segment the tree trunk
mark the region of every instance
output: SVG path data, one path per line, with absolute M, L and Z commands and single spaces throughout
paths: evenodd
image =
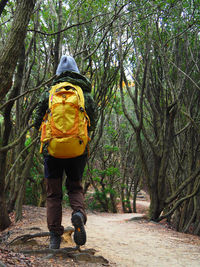
M 61 33 L 59 31 L 61 31 L 62 27 L 62 0 L 59 0 L 59 5 L 58 18 L 58 32 L 59 32 L 56 37 L 55 43 L 55 47 L 54 52 L 55 52 L 54 59 L 54 75 L 56 72 L 56 70 L 58 66 L 59 62 L 60 45 L 61 41 Z
M 113 213 L 117 213 L 116 196 L 115 198 L 115 195 L 112 193 L 110 193 L 111 208 L 111 209 Z
M 1 209 L 0 216 L 0 231 L 1 231 L 7 228 L 11 223 L 8 213 L 5 200 L 5 195 L 3 191 L 0 195 L 0 205 Z
M 4 188 L 5 184 L 4 180 L 5 179 L 0 179 L 0 211 L 1 209 L 0 216 L 0 231 L 1 231 L 7 228 L 11 223 L 8 213 L 6 205 L 6 201 L 5 197 Z M 1 173 L 0 175 L 4 178 L 5 176 L 5 170 L 6 154 L 4 153 L 0 153 L 0 165 Z
M 0 230 L 3 230 L 10 225 L 11 221 L 10 221 L 6 205 L 5 192 L 5 183 L 6 167 L 7 155 L 7 151 L 2 151 L 4 152 L 0 152 L 0 168 L 1 172 L 0 173 L 0 193 L 1 191 L 0 200 L 0 207 L 1 211 L 0 222 Z M 4 130 L 2 142 L 2 146 L 6 146 L 8 143 L 12 125 L 10 117 L 10 113 L 12 106 L 12 104 L 6 107 L 4 114 Z
M 21 51 L 21 53 L 19 57 L 17 71 L 15 77 L 15 83 L 12 89 L 9 99 L 15 98 L 16 96 L 20 94 L 20 89 L 22 85 L 23 73 L 25 62 L 25 48 L 23 44 Z M 10 198 L 8 204 L 8 210 L 11 211 L 13 210 L 15 204 L 16 198 L 14 192 L 17 191 L 18 191 L 16 187 L 15 180 L 16 182 L 16 174 L 14 174 L 14 177 L 11 177 L 12 181 L 10 184 L 9 193 L 8 191 Z M 15 102 L 11 102 L 6 108 L 7 112 L 5 112 L 5 122 L 6 124 L 6 120 L 10 119 L 10 115 L 11 109 L 14 103 Z M 15 155 L 20 153 L 20 151 L 15 152 L 15 147 L 12 152 Z M 18 129 L 18 124 L 15 124 L 16 128 Z M 24 143 L 23 139 L 20 143 Z M 11 164 L 13 163 L 11 160 Z M 17 131 L 20 132 L 20 130 Z M 8 109 L 9 106 L 9 111 Z M 6 192 L 6 187 L 5 190 Z
M 40 193 L 38 203 L 38 207 L 45 207 L 46 199 L 46 192 L 45 181 L 43 178 L 40 183 L 41 190 Z
M 20 220 L 22 217 L 22 207 L 25 194 L 26 184 L 27 177 L 29 176 L 30 170 L 33 163 L 33 159 L 36 146 L 34 144 L 31 148 L 31 150 L 28 155 L 28 158 L 24 167 L 19 181 L 20 185 L 15 205 L 16 213 L 16 221 Z M 33 140 L 38 134 L 37 130 L 35 130 L 33 136 Z
M 0 101 L 4 99 L 5 96 L 11 87 L 12 83 L 13 74 L 16 66 L 21 49 L 23 45 L 27 30 L 27 26 L 35 4 L 36 0 L 22 0 L 18 2 L 14 18 L 10 33 L 8 38 L 6 44 L 0 52 Z M 0 219 L 0 230 L 3 230 L 9 226 L 10 222 L 7 210 L 5 198 L 5 194 L 4 190 L 5 184 L 6 161 L 7 151 L 0 153 L 0 167 L 1 171 L 0 176 L 0 193 L 1 191 L 0 200 L 0 208 L 1 212 Z M 9 135 L 7 136 L 4 135 L 4 139 L 2 143 L 2 146 L 6 145 L 8 142 Z M 9 132 L 10 125 L 5 125 L 9 129 L 5 130 L 5 135 L 7 130 Z
M 10 33 L 5 43 L 6 44 L 0 52 L 0 101 L 3 99 L 11 87 L 12 83 L 13 74 L 16 66 L 19 54 L 20 54 L 22 45 L 23 45 L 27 30 L 27 26 L 35 4 L 36 0 L 20 0 L 17 5 L 14 18 Z
M 159 198 L 158 197 L 157 188 L 152 188 L 150 191 L 150 201 L 149 216 L 150 220 L 157 221 L 157 220 L 159 217 L 162 211 L 162 208 L 160 208 Z
M 135 177 L 133 187 L 133 206 L 132 204 L 133 208 L 133 212 L 136 213 L 137 213 L 137 209 L 136 204 L 137 197 L 139 190 L 138 190 L 140 179 L 140 177 Z M 132 212 L 131 207 L 129 212 L 131 213 Z

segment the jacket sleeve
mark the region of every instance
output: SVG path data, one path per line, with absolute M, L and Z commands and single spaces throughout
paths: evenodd
M 96 127 L 97 123 L 97 119 L 98 115 L 97 105 L 96 105 L 94 100 L 91 94 L 87 92 L 84 92 L 85 102 L 85 107 L 88 117 L 89 115 L 90 120 L 90 124 L 91 124 L 88 130 L 90 131 L 94 131 Z
M 42 94 L 39 101 L 37 106 L 36 107 L 35 112 L 34 125 L 36 129 L 39 129 L 42 122 L 44 116 L 48 108 L 48 104 L 49 94 L 48 90 L 45 90 Z

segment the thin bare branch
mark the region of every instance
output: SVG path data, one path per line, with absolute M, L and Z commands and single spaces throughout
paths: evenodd
M 174 193 L 174 194 L 169 197 L 165 200 L 165 203 L 166 205 L 172 203 L 170 202 L 174 201 L 187 185 L 191 183 L 196 177 L 200 175 L 200 167 L 199 167 L 180 185 Z
M 17 157 L 15 161 L 12 165 L 12 166 L 7 175 L 5 179 L 9 178 L 8 177 L 11 173 L 15 167 L 21 157 L 23 153 L 27 150 L 39 140 L 39 139 L 38 135 L 28 146 L 23 149 Z
M 55 74 L 52 78 L 51 76 L 51 78 L 40 85 L 32 89 L 30 89 L 26 91 L 20 95 L 16 97 L 11 99 L 5 103 L 0 107 L 0 111 L 1 110 L 4 108 L 10 103 L 17 100 L 27 94 L 35 91 L 40 89 L 42 87 L 51 82 L 56 76 Z
M 86 57 L 83 59 L 85 60 L 89 58 L 96 52 L 100 45 L 103 41 L 109 31 L 113 24 L 113 23 L 118 17 L 120 13 L 126 5 L 125 3 L 124 5 L 119 8 L 118 12 L 114 15 L 112 20 L 111 21 L 108 25 L 108 26 L 99 42 L 93 51 Z
M 56 35 L 63 32 L 75 27 L 79 27 L 79 26 L 87 24 L 92 22 L 95 18 L 108 15 L 109 14 L 111 13 L 105 13 L 103 14 L 99 14 L 93 17 L 89 20 L 87 21 L 74 24 L 70 25 L 71 26 L 66 27 L 63 29 L 62 30 L 51 33 L 48 33 L 33 29 L 28 30 L 28 31 L 37 33 L 43 35 L 47 36 L 51 36 Z
M 28 130 L 32 128 L 34 124 L 30 124 L 32 125 L 28 125 L 21 134 L 18 138 L 8 145 L 0 148 L 0 152 L 4 152 L 9 150 L 11 149 L 19 143 L 22 137 L 26 134 Z
M 178 71 L 179 71 L 183 74 L 196 86 L 199 91 L 200 89 L 200 88 L 196 82 L 186 73 L 182 70 L 173 62 L 169 59 L 168 60 L 174 67 L 178 69 Z
M 196 21 L 192 22 L 194 23 L 188 25 L 188 27 L 181 32 L 180 32 L 176 35 L 175 35 L 165 42 L 164 47 L 171 41 L 179 37 L 185 33 L 190 29 L 196 24 Z
M 160 216 L 158 219 L 158 221 L 160 221 L 170 216 L 183 202 L 191 198 L 197 194 L 199 190 L 200 186 L 200 181 L 198 181 L 198 185 L 196 186 L 194 191 L 190 194 L 185 196 L 178 200 L 170 211 L 164 215 Z

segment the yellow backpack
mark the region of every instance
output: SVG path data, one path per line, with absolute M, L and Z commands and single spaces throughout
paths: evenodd
M 47 144 L 48 153 L 56 158 L 73 158 L 79 156 L 83 154 L 85 150 L 89 140 L 87 127 L 90 126 L 90 121 L 88 116 L 85 110 L 84 97 L 82 89 L 78 86 L 72 84 L 68 82 L 62 82 L 51 87 L 49 98 L 49 108 L 43 119 L 41 127 L 41 147 L 40 152 L 42 153 L 43 144 Z

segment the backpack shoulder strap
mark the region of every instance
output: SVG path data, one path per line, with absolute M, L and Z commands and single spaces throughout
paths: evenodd
M 81 88 L 81 87 L 73 85 L 73 86 L 76 90 L 79 96 L 80 100 L 80 107 L 84 108 L 85 110 L 85 101 L 83 92 Z

